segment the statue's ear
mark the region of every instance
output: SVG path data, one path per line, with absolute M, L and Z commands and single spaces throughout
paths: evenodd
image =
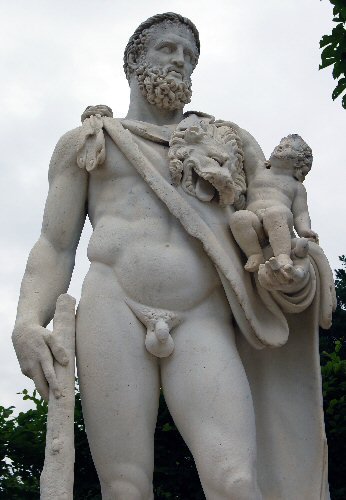
M 128 55 L 128 65 L 129 67 L 133 72 L 136 68 L 137 70 L 137 63 L 135 55 L 133 52 L 130 52 Z

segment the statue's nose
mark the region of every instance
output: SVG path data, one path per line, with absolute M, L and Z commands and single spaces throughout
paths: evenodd
M 178 67 L 183 67 L 185 62 L 184 57 L 183 49 L 182 48 L 178 48 L 174 53 L 172 59 L 172 63 L 176 65 Z
M 180 67 L 180 68 L 184 66 L 184 60 L 182 59 L 174 58 L 172 61 L 175 66 Z

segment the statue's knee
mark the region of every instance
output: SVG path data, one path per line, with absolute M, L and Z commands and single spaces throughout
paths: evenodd
M 131 470 L 115 470 L 111 477 L 105 478 L 100 477 L 100 480 L 103 500 L 150 500 L 153 498 L 152 493 L 152 483 L 144 472 L 137 469 L 137 474 L 135 474 L 131 466 Z
M 230 500 L 260 500 L 261 496 L 260 496 L 257 484 L 256 475 L 254 471 L 243 467 L 237 471 L 234 467 L 229 466 L 224 468 L 220 474 L 220 469 L 213 477 L 209 477 L 210 482 L 209 485 L 210 491 L 216 492 L 220 497 L 229 499 Z
M 263 224 L 265 228 L 269 228 L 273 225 L 281 222 L 285 222 L 289 225 L 291 225 L 293 221 L 293 217 L 291 211 L 287 207 L 283 206 L 275 206 L 266 209 L 263 215 Z
M 238 211 L 233 213 L 230 219 L 230 226 L 232 230 L 241 230 L 245 227 L 247 227 L 251 225 L 252 219 L 252 213 L 246 210 L 240 210 Z
M 132 483 L 128 481 L 120 479 L 121 480 L 115 480 L 108 484 L 102 483 L 102 498 L 106 500 L 144 500 L 144 498 L 141 494 L 137 487 Z
M 153 498 L 152 493 L 145 494 L 139 489 L 137 485 L 132 482 L 125 479 L 117 479 L 108 484 L 101 482 L 102 496 L 102 500 L 150 500 Z
M 231 473 L 229 477 L 225 478 L 225 496 L 230 499 L 235 500 L 259 500 L 258 490 L 256 481 L 255 474 L 251 473 L 242 472 L 237 474 Z

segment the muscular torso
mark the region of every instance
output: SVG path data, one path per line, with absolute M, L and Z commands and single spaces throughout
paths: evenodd
M 110 267 L 114 272 L 114 278 L 120 286 L 124 294 L 137 301 L 154 307 L 184 310 L 190 309 L 204 300 L 220 283 L 216 270 L 203 250 L 200 242 L 188 235 L 179 222 L 168 210 L 142 179 L 131 164 L 120 152 L 112 141 L 106 136 L 107 158 L 105 164 L 91 172 L 89 181 L 88 212 L 94 231 L 88 247 L 88 257 L 91 263 L 101 263 Z M 150 142 L 150 147 L 155 149 L 155 166 L 165 178 L 169 180 L 167 153 L 167 147 Z

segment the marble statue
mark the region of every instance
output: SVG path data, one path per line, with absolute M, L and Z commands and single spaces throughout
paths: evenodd
M 271 170 L 264 170 L 265 158 L 257 142 L 247 131 L 230 121 L 217 120 L 208 114 L 182 110 L 191 99 L 191 76 L 200 55 L 199 33 L 191 21 L 173 12 L 153 16 L 139 26 L 129 40 L 124 55 L 124 68 L 131 92 L 128 116 L 117 120 L 108 106 L 89 106 L 82 115 L 82 126 L 65 134 L 57 144 L 49 168 L 49 191 L 39 240 L 31 251 L 22 284 L 13 340 L 22 372 L 33 379 L 42 397 L 61 397 L 53 363 L 67 364 L 66 353 L 57 336 L 46 331 L 59 296 L 67 291 L 74 265 L 75 252 L 87 213 L 94 229 L 87 249 L 91 267 L 85 279 L 76 317 L 76 357 L 84 415 L 89 443 L 105 500 L 152 500 L 153 442 L 160 387 L 179 431 L 193 454 L 207 500 L 312 500 L 329 498 L 327 476 L 327 449 L 324 431 L 318 351 L 318 325 L 329 328 L 335 300 L 332 272 L 309 224 L 302 180 L 310 166 L 301 168 L 299 180 L 292 177 L 293 161 L 285 146 L 296 156 L 296 144 L 309 152 L 297 136 L 287 136 L 270 159 Z M 271 192 L 284 212 L 290 233 L 289 242 L 279 251 L 264 238 L 254 253 L 261 255 L 259 268 L 244 270 L 246 259 L 232 235 L 236 213 L 251 212 L 243 228 L 260 227 L 255 214 L 272 207 Z M 287 167 L 287 187 L 280 189 L 280 165 Z M 295 230 L 305 239 L 296 238 L 288 211 L 293 211 Z M 244 253 L 254 255 L 237 236 Z M 288 233 L 283 228 L 279 239 L 288 240 Z M 258 205 L 258 193 L 263 193 L 263 204 Z M 273 240 L 271 229 L 266 228 L 271 244 Z
M 260 265 L 265 263 L 262 247 L 268 237 L 274 254 L 270 262 L 283 272 L 286 265 L 292 266 L 292 261 L 290 257 L 293 226 L 299 236 L 308 238 L 318 243 L 318 236 L 312 229 L 308 209 L 306 191 L 302 183 L 312 164 L 312 153 L 310 148 L 298 134 L 292 134 L 282 139 L 271 155 L 270 160 L 252 170 L 247 169 L 247 199 L 246 210 L 239 210 L 232 215 L 230 223 L 233 234 L 238 244 L 248 258 L 244 268 L 250 272 L 258 271 Z M 299 246 L 295 251 L 307 249 L 307 242 L 303 240 L 298 240 Z

